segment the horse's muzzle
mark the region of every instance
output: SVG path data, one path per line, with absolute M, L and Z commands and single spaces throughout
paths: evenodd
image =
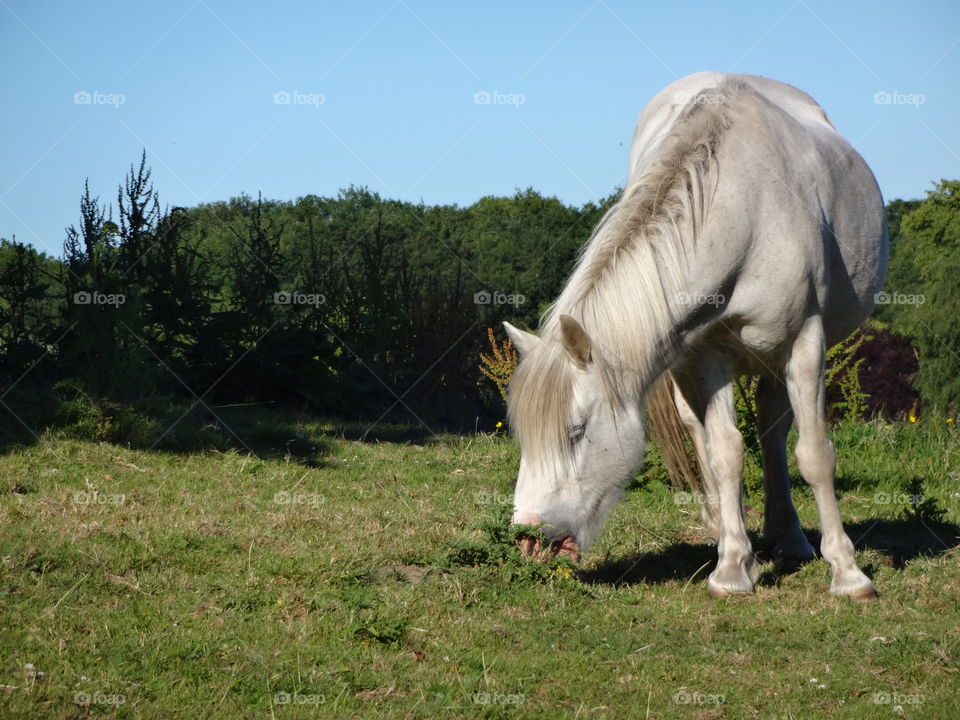
M 580 549 L 575 539 L 571 537 L 561 538 L 548 543 L 542 543 L 538 538 L 524 537 L 519 542 L 519 547 L 522 556 L 541 562 L 548 561 L 558 556 L 567 556 L 572 562 L 580 562 Z

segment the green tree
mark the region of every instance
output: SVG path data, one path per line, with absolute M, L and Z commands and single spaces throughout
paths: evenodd
M 915 381 L 925 405 L 936 412 L 955 412 L 960 405 L 960 313 L 957 308 L 960 297 L 960 180 L 941 180 L 920 204 L 903 217 L 891 278 L 915 278 L 916 288 L 890 286 L 890 290 L 907 297 L 914 296 L 913 302 L 898 303 L 895 327 L 913 337 L 919 360 L 919 369 Z
M 118 308 L 126 298 L 122 291 L 123 281 L 117 268 L 119 229 L 107 207 L 100 204 L 99 197 L 92 196 L 87 181 L 80 204 L 81 219 L 79 228 L 72 225 L 68 228 L 64 248 L 65 324 L 69 329 L 62 343 L 62 359 L 86 392 L 95 397 L 104 397 L 112 394 L 123 374 L 117 372 L 117 365 L 125 356 L 122 350 Z
M 889 242 L 889 267 L 882 287 L 888 292 L 915 293 L 922 281 L 914 264 L 911 249 L 908 242 L 905 250 L 901 252 L 902 223 L 904 217 L 921 205 L 922 201 L 918 199 L 912 200 L 893 199 L 886 206 L 886 211 Z M 873 316 L 878 321 L 900 326 L 899 319 L 904 307 L 896 304 L 881 304 L 876 307 Z
M 20 372 L 46 352 L 48 345 L 56 340 L 62 290 L 57 282 L 59 265 L 55 260 L 22 243 L 0 239 L 0 365 L 11 373 Z
M 145 261 L 155 242 L 157 226 L 161 216 L 158 196 L 151 183 L 151 172 L 146 163 L 146 155 L 144 149 L 138 168 L 131 168 L 118 192 L 119 240 L 119 253 L 118 262 L 130 284 L 135 286 L 142 285 L 148 276 L 148 269 Z

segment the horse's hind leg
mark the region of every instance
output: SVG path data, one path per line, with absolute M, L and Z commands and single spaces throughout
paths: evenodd
M 786 366 L 786 383 L 798 430 L 798 438 L 795 454 L 800 473 L 812 488 L 817 503 L 822 531 L 821 553 L 831 566 L 832 576 L 830 593 L 848 595 L 857 600 L 872 599 L 876 597 L 872 583 L 856 564 L 853 544 L 844 530 L 834 488 L 836 454 L 826 431 L 824 374 L 825 352 L 825 338 L 820 315 L 813 315 L 807 320 L 793 344 Z
M 806 561 L 814 558 L 814 551 L 803 532 L 791 496 L 791 483 L 788 471 L 786 451 L 786 438 L 793 419 L 786 386 L 782 378 L 763 374 L 758 381 L 756 397 L 758 436 L 762 452 L 765 496 L 764 515 L 764 537 L 773 542 L 775 558 L 779 561 Z
M 716 488 L 719 516 L 718 565 L 708 578 L 708 591 L 714 596 L 752 592 L 756 571 L 755 561 L 743 517 L 742 490 L 742 474 L 744 455 L 744 445 L 742 436 L 737 428 L 733 397 L 733 376 L 729 365 L 723 358 L 703 353 L 672 372 L 689 409 L 703 426 L 704 455 Z

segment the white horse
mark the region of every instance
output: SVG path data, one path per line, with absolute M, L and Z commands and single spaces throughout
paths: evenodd
M 509 388 L 509 420 L 521 447 L 521 460 L 514 501 L 513 523 L 539 525 L 549 545 L 543 549 L 532 539 L 520 543 L 525 554 L 565 553 L 575 557 L 592 542 L 645 452 L 642 409 L 661 376 L 672 378 L 675 410 L 693 441 L 705 488 L 703 516 L 707 532 L 718 539 L 718 564 L 707 580 L 709 593 L 720 596 L 753 591 L 757 568 L 743 518 L 742 493 L 743 440 L 736 424 L 732 383 L 739 374 L 760 375 L 756 401 L 766 491 L 765 532 L 782 556 L 810 559 L 813 555 L 791 501 L 785 442 L 792 420 L 799 430 L 795 454 L 799 470 L 814 492 L 822 529 L 821 552 L 833 571 L 830 591 L 860 600 L 876 598 L 872 583 L 856 565 L 853 544 L 844 531 L 834 490 L 835 455 L 825 421 L 824 368 L 826 349 L 856 329 L 870 313 L 886 272 L 887 246 L 883 201 L 871 171 L 810 96 L 788 85 L 756 76 L 701 73 L 678 80 L 657 95 L 640 115 L 631 148 L 628 181 L 622 195 L 594 231 L 562 293 L 542 319 L 540 337 L 505 324 L 522 359 Z

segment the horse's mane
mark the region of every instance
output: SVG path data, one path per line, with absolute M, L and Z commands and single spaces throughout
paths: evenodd
M 614 409 L 638 397 L 666 368 L 668 348 L 674 333 L 678 296 L 686 286 L 686 259 L 705 221 L 716 175 L 715 153 L 730 123 L 731 106 L 747 86 L 729 79 L 716 88 L 706 89 L 691 98 L 645 164 L 592 232 L 563 291 L 541 318 L 541 342 L 521 363 L 511 383 L 508 409 L 511 426 L 522 435 L 525 450 L 539 457 L 541 448 L 570 447 L 567 435 L 574 383 L 560 338 L 559 316 L 570 315 L 583 325 L 597 351 L 593 359 Z

